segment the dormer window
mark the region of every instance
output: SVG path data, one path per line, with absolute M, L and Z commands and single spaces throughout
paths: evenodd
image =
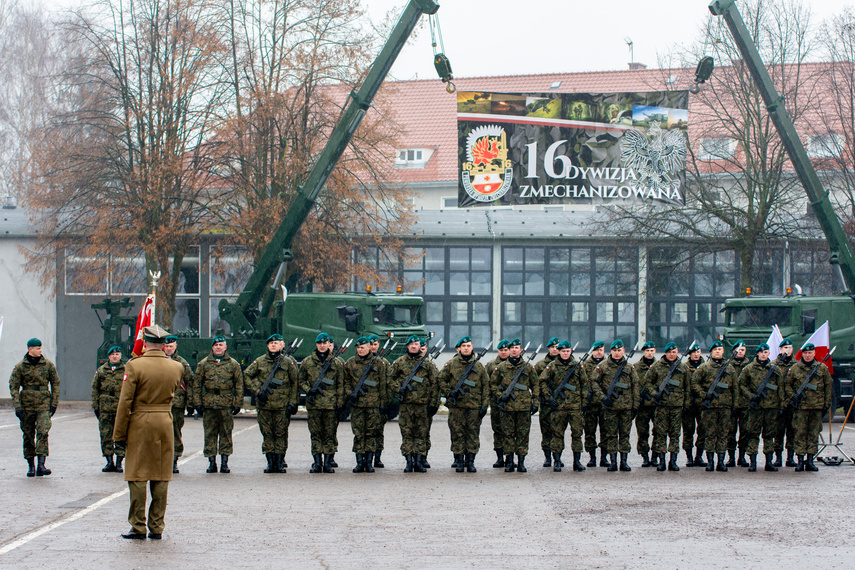
M 435 149 L 425 148 L 413 148 L 411 149 L 400 149 L 396 151 L 395 168 L 424 168 L 427 163 L 430 159 Z

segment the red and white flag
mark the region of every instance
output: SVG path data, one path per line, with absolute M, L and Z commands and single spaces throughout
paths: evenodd
M 815 345 L 815 357 L 817 361 L 822 361 L 828 354 L 830 350 L 830 329 L 828 321 L 827 321 L 812 334 L 805 344 L 809 343 Z M 825 363 L 831 373 L 833 374 L 832 359 L 828 359 Z M 799 349 L 795 359 L 801 359 L 802 349 Z
M 767 342 L 770 348 L 770 353 L 769 358 L 774 361 L 778 357 L 781 352 L 780 348 L 780 344 L 783 340 L 783 337 L 781 333 L 777 324 L 773 325 L 773 329 L 771 334 Z
M 139 356 L 143 354 L 144 350 L 143 331 L 145 327 L 154 325 L 155 294 L 150 294 L 145 301 L 138 316 L 136 326 L 135 342 L 132 352 L 132 356 Z

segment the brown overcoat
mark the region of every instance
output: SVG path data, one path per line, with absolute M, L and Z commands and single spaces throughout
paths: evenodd
M 169 358 L 162 350 L 148 350 L 141 356 L 130 360 L 125 366 L 125 374 L 120 395 L 113 434 L 113 440 L 126 442 L 125 481 L 171 481 L 173 460 L 173 429 L 171 407 L 174 391 L 183 374 L 183 365 Z

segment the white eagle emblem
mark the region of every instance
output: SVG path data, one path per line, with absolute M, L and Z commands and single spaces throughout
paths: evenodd
M 621 140 L 621 159 L 623 166 L 634 170 L 640 175 L 637 183 L 655 190 L 670 188 L 675 174 L 684 169 L 686 160 L 686 140 L 684 134 L 678 130 L 674 130 L 663 133 L 658 123 L 654 121 L 647 135 L 635 129 L 626 131 Z

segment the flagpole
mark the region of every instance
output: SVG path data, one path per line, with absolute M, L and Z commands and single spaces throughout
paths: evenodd
M 154 272 L 150 270 L 149 273 L 151 280 L 151 288 L 152 306 L 151 313 L 152 317 L 151 319 L 152 325 L 156 325 L 156 291 L 161 274 L 161 271 Z

